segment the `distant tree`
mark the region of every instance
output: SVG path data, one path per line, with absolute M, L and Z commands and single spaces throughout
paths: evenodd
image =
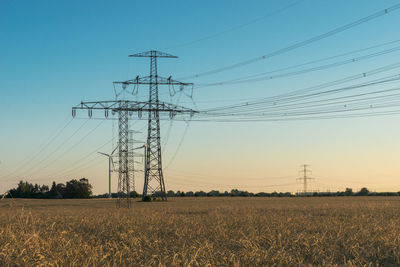
M 49 187 L 46 185 L 42 185 L 40 188 L 40 193 L 44 194 L 48 194 L 49 191 Z
M 17 188 L 11 189 L 10 192 L 13 196 L 15 198 L 28 198 L 32 197 L 33 189 L 33 185 L 27 182 L 20 181 L 17 186 Z
M 144 202 L 151 202 L 152 200 L 150 196 L 148 195 L 147 195 L 141 200 Z
M 232 189 L 230 193 L 230 196 L 238 196 L 240 193 L 241 192 L 237 189 Z
M 353 194 L 353 190 L 350 188 L 346 188 L 345 192 L 344 193 L 345 196 L 352 196 Z
M 65 185 L 61 183 L 57 184 L 53 181 L 51 188 L 46 185 L 32 184 L 25 181 L 20 181 L 16 188 L 9 190 L 10 194 L 9 195 L 15 198 L 87 198 L 91 197 L 92 193 L 92 187 L 89 183 L 88 179 L 82 177 L 79 181 L 74 179 L 70 181 Z
M 366 188 L 365 187 L 361 188 L 361 189 L 357 194 L 357 195 L 362 196 L 368 196 L 369 194 L 369 190 Z
M 200 197 L 207 196 L 207 193 L 203 191 L 197 191 L 197 193 L 196 191 L 194 195 L 197 197 Z
M 152 197 L 155 199 L 162 197 L 164 197 L 164 192 L 160 191 L 156 191 L 152 193 L 151 196 Z
M 37 184 L 35 184 L 32 189 L 32 196 L 37 196 L 40 192 L 40 186 Z
M 130 193 L 130 197 L 132 198 L 136 198 L 141 196 L 135 191 L 131 191 Z
M 49 191 L 47 186 L 41 186 L 37 184 L 34 185 L 25 181 L 20 181 L 17 186 L 18 187 L 10 190 L 9 191 L 10 193 L 13 197 L 18 198 L 47 198 L 48 194 L 48 190 Z
M 62 183 L 58 183 L 56 186 L 57 192 L 57 198 L 63 198 L 64 194 L 65 196 L 66 190 L 66 185 Z
M 208 191 L 207 196 L 215 197 L 220 195 L 220 192 L 216 190 L 213 190 L 209 192 Z
M 174 197 L 175 196 L 175 192 L 173 190 L 169 190 L 167 193 L 167 197 Z
M 92 187 L 89 183 L 87 178 L 81 178 L 79 181 L 75 179 L 73 179 L 67 182 L 65 188 L 64 194 L 62 194 L 64 198 L 89 198 L 92 194 Z
M 50 198 L 56 198 L 59 194 L 56 182 L 54 180 L 53 182 L 51 188 L 48 194 Z
M 103 193 L 105 194 L 94 195 L 90 198 L 108 198 L 109 197 L 108 193 Z
M 186 191 L 186 196 L 189 197 L 193 197 L 194 196 L 194 192 L 192 191 L 188 191 L 187 193 Z
M 249 192 L 245 191 L 240 191 L 239 194 L 239 196 L 245 197 L 249 197 L 250 196 Z

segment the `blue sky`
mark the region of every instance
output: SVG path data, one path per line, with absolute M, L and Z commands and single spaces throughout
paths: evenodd
M 225 66 L 268 53 L 315 36 L 398 3 L 398 1 L 340 1 L 295 0 L 253 1 L 0 1 L 0 103 L 2 107 L 0 142 L 0 191 L 4 191 L 21 179 L 47 183 L 86 176 L 93 183 L 96 194 L 105 192 L 107 187 L 107 161 L 91 152 L 113 138 L 112 121 L 89 120 L 73 137 L 69 138 L 86 120 L 74 119 L 57 139 L 35 158 L 36 153 L 71 119 L 71 107 L 83 100 L 105 100 L 114 98 L 112 81 L 123 80 L 148 73 L 148 60 L 127 58 L 128 54 L 157 49 L 179 56 L 178 59 L 159 59 L 159 73 L 164 76 L 182 77 Z M 302 184 L 296 184 L 298 165 L 305 163 L 311 164 L 316 179 L 313 187 L 320 190 L 367 186 L 378 191 L 400 189 L 397 177 L 400 170 L 397 163 L 399 145 L 396 141 L 400 131 L 397 122 L 398 116 L 387 117 L 313 121 L 228 124 L 192 122 L 185 136 L 183 144 L 174 156 L 185 129 L 185 123 L 175 122 L 168 136 L 169 122 L 163 122 L 162 139 L 167 141 L 163 158 L 166 166 L 173 159 L 165 172 L 167 189 L 188 190 L 230 189 L 236 187 L 252 191 L 298 191 Z M 399 39 L 400 11 L 396 11 L 328 38 L 273 58 L 228 71 L 192 80 L 195 84 L 225 80 L 279 68 Z M 344 66 L 297 76 L 255 83 L 198 88 L 194 93 L 194 100 L 200 108 L 219 106 L 245 99 L 256 99 L 326 82 L 400 61 L 399 52 Z M 132 129 L 141 130 L 146 126 L 141 122 L 132 122 Z M 183 96 L 179 102 L 183 105 L 192 105 L 190 98 Z M 137 189 L 141 192 L 142 178 L 140 172 L 137 176 Z M 168 100 L 166 88 L 160 88 L 161 95 Z M 141 95 L 145 96 L 148 89 L 141 87 Z M 111 142 L 102 149 L 111 151 Z M 145 140 L 143 133 L 137 135 L 137 139 Z M 293 5 L 282 12 L 275 12 L 289 5 Z M 279 184 L 295 183 L 284 188 Z

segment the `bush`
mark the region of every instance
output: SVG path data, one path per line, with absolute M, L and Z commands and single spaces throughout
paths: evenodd
M 152 201 L 151 197 L 147 195 L 148 196 L 144 196 L 142 200 L 144 202 L 151 202 Z

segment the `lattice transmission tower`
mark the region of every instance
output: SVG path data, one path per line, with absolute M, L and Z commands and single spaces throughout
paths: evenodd
M 304 164 L 300 166 L 302 168 L 299 172 L 303 174 L 302 177 L 301 177 L 296 180 L 300 180 L 303 181 L 303 190 L 302 194 L 306 195 L 309 194 L 307 187 L 308 181 L 312 180 L 313 178 L 308 176 L 308 173 L 311 173 L 311 170 L 308 170 L 309 165 Z
M 131 184 L 130 188 L 132 193 L 134 190 L 136 193 L 136 187 L 135 185 L 136 181 L 135 177 L 135 173 L 140 171 L 142 170 L 137 170 L 135 164 L 138 163 L 143 163 L 143 161 L 141 162 L 135 161 L 135 158 L 139 157 L 143 158 L 143 154 L 135 152 L 138 148 L 136 147 L 137 148 L 133 147 L 138 144 L 143 144 L 143 141 L 139 141 L 134 139 L 134 134 L 137 133 L 141 133 L 133 130 L 129 130 L 129 137 L 128 144 L 129 142 L 128 155 L 128 170 Z M 144 146 L 140 147 L 143 148 L 143 147 Z
M 129 149 L 128 158 L 128 176 L 132 178 L 130 180 L 131 182 L 131 188 L 130 186 L 131 191 L 136 191 L 135 184 L 135 159 L 134 146 L 133 131 L 129 131 L 129 138 L 128 142 L 129 146 L 128 151 Z
M 129 156 L 133 155 L 133 151 L 129 151 L 129 121 L 131 113 L 136 112 L 140 120 L 143 113 L 147 113 L 148 130 L 147 133 L 147 141 L 145 147 L 145 165 L 144 176 L 143 199 L 147 196 L 161 198 L 163 201 L 167 199 L 162 167 L 160 131 L 160 114 L 167 114 L 172 119 L 175 115 L 186 114 L 193 116 L 197 111 L 192 109 L 165 102 L 159 100 L 159 94 L 158 89 L 159 85 L 179 86 L 181 91 L 186 86 L 193 86 L 193 83 L 185 83 L 174 80 L 170 77 L 166 78 L 157 75 L 157 58 L 177 58 L 176 56 L 153 50 L 147 52 L 131 55 L 128 57 L 146 57 L 150 58 L 150 75 L 143 77 L 138 76 L 134 79 L 114 82 L 114 84 L 121 84 L 124 91 L 129 86 L 149 85 L 149 97 L 148 101 L 119 100 L 83 102 L 72 108 L 72 114 L 74 118 L 78 110 L 87 110 L 89 118 L 93 116 L 93 110 L 103 110 L 106 118 L 109 118 L 109 113 L 118 115 L 119 140 L 118 145 L 118 196 L 118 205 L 122 204 L 121 200 L 125 197 L 127 206 L 131 206 L 129 197 L 133 184 L 133 177 L 131 177 L 129 167 L 130 163 Z

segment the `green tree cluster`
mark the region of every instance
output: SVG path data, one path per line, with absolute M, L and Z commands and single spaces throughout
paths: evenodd
M 82 178 L 78 180 L 74 179 L 67 182 L 66 184 L 53 182 L 51 188 L 46 185 L 41 186 L 37 184 L 32 184 L 28 182 L 20 181 L 17 186 L 17 188 L 11 189 L 9 195 L 14 198 L 90 198 L 92 195 L 92 187 L 89 182 L 87 178 Z

